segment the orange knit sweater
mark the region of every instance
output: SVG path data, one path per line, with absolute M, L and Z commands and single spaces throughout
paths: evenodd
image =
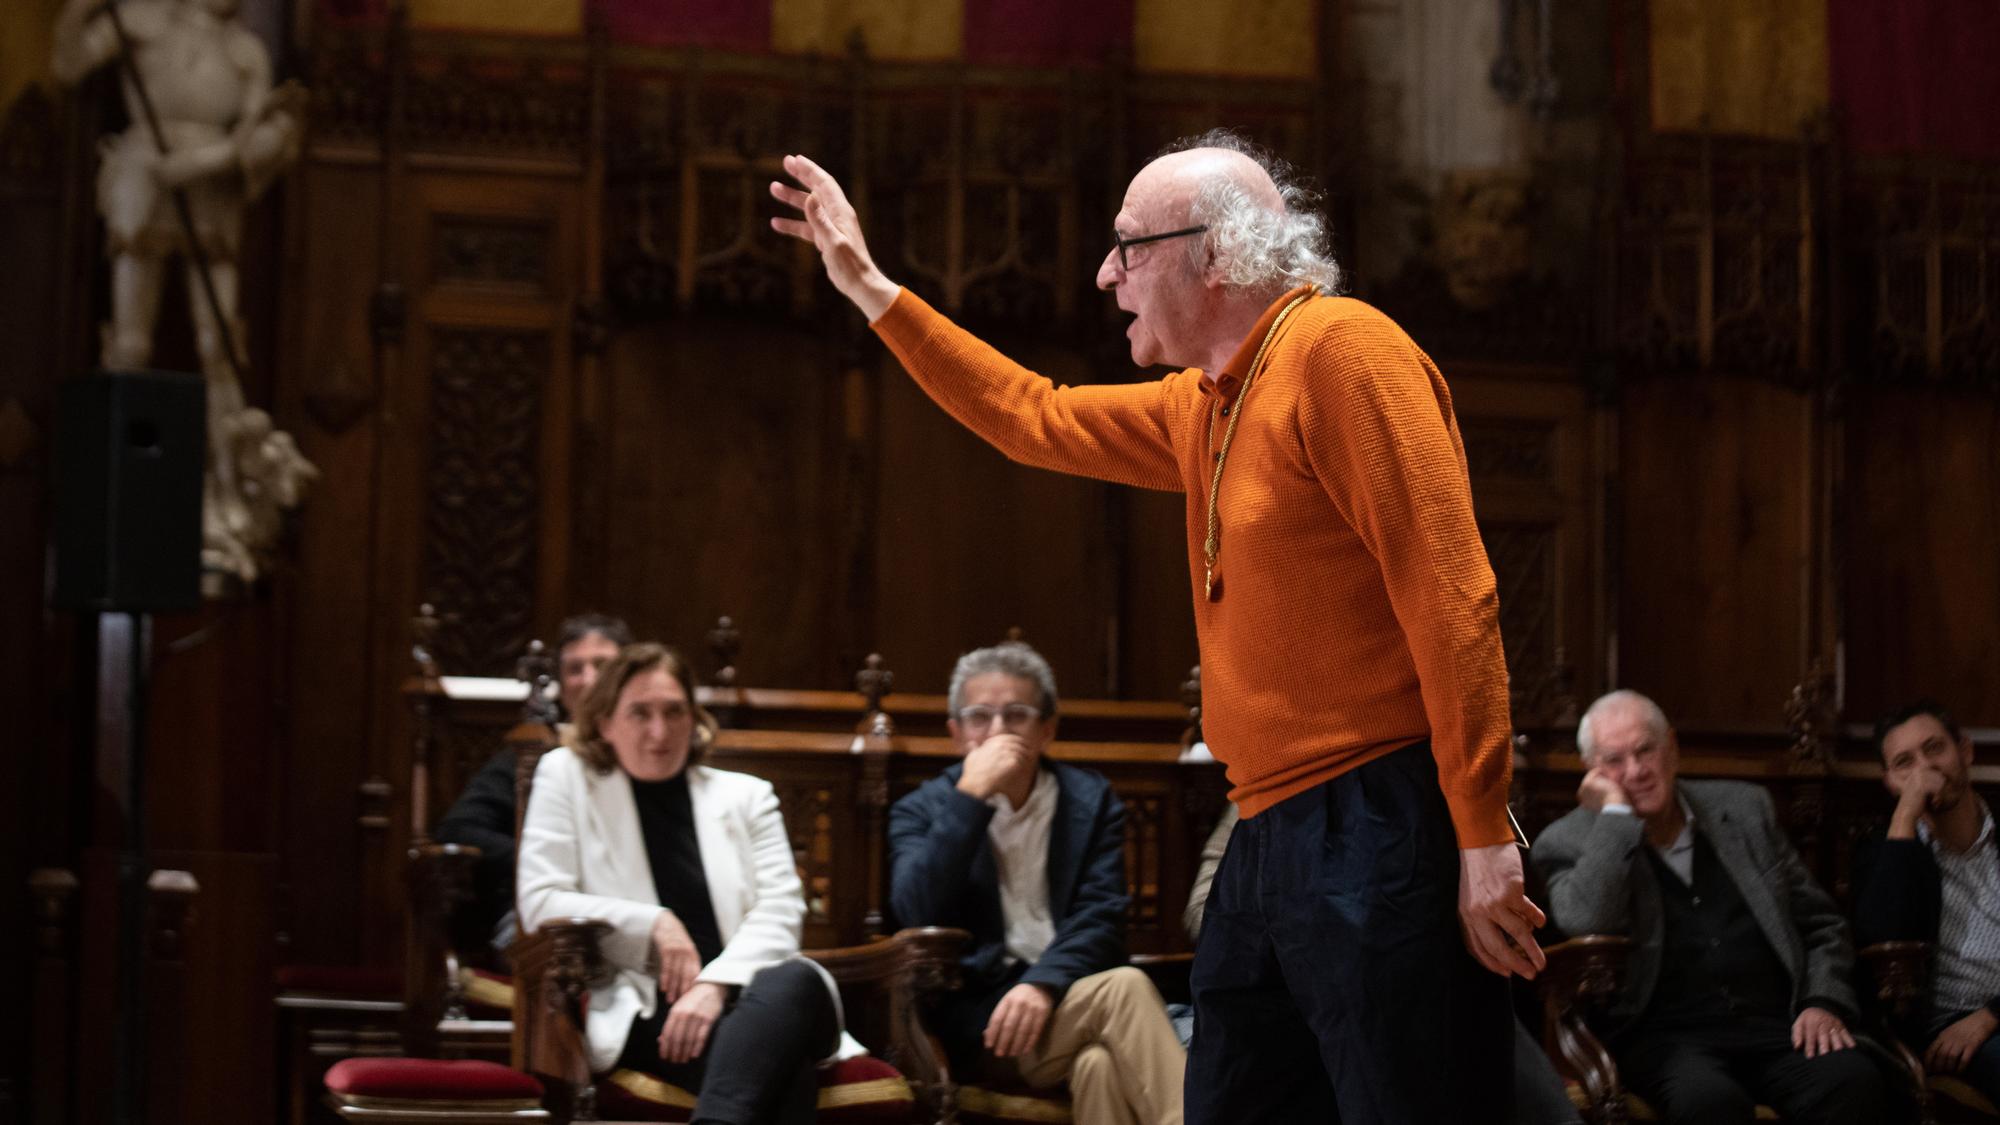
M 1464 455 L 1446 384 L 1432 363 L 1392 321 L 1362 301 L 1321 297 L 1308 300 L 1284 322 L 1246 398 L 1220 489 L 1219 601 L 1203 597 L 1208 480 L 1243 375 L 1285 299 L 1273 304 L 1214 383 L 1192 368 L 1147 383 L 1059 387 L 1012 362 L 904 290 L 873 327 L 924 390 L 950 414 L 1019 463 L 1184 494 L 1193 608 L 1201 652 L 1204 730 L 1244 817 L 1428 735 L 1461 848 L 1511 840 L 1506 804 L 1511 767 L 1508 695 L 1494 579 L 1476 526 Z

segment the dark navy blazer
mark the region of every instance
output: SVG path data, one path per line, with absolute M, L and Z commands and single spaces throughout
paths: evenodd
M 895 803 L 889 825 L 892 868 L 889 909 L 894 926 L 947 926 L 969 930 L 973 941 L 961 961 L 962 987 L 929 1011 L 931 1028 L 944 1042 L 956 1066 L 966 1066 L 980 1058 L 982 1032 L 1005 991 L 1023 980 L 1045 988 L 1058 1003 L 1076 980 L 1126 963 L 1125 921 L 1129 901 L 1123 859 L 1124 809 L 1106 779 L 1093 771 L 1043 759 L 1041 767 L 1052 772 L 1059 787 L 1048 852 L 1048 887 L 1055 938 L 1037 962 L 1008 964 L 997 870 L 987 832 L 994 808 L 956 789 L 963 765 L 957 763 Z

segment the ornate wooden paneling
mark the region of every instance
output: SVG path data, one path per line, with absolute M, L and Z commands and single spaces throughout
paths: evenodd
M 1853 306 L 1846 336 L 1857 375 L 1863 379 L 1900 382 L 1942 381 L 1990 391 L 2000 390 L 2000 169 L 1899 162 L 1858 167 L 1848 183 L 1847 296 Z
M 505 674 L 530 639 L 537 573 L 536 549 L 541 511 L 537 469 L 537 425 L 551 346 L 546 332 L 452 328 L 433 331 L 426 491 L 429 501 L 422 532 L 424 548 L 421 583 L 424 601 L 450 610 L 434 650 L 442 665 L 480 675 Z
M 1449 373 L 1482 539 L 1498 585 L 1502 642 L 1506 654 L 1515 723 L 1539 727 L 1573 716 L 1580 694 L 1585 703 L 1602 682 L 1601 561 L 1597 558 L 1601 513 L 1592 503 L 1601 470 L 1593 450 L 1593 417 L 1581 388 L 1546 368 L 1506 369 L 1464 364 L 1460 373 Z
M 1818 341 L 1823 291 L 1819 224 L 1826 222 L 1821 190 L 1825 146 L 1731 141 L 1706 137 L 1657 139 L 1629 162 L 1613 201 L 1608 253 L 1608 306 L 1604 337 L 1632 375 L 1716 372 L 1802 385 L 1820 377 L 1823 359 Z

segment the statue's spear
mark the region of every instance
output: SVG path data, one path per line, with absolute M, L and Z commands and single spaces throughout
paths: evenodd
M 170 191 L 189 252 L 196 264 L 206 304 L 216 325 L 232 373 L 240 386 L 247 382 L 235 345 L 232 325 L 224 313 L 211 275 L 208 255 L 198 236 L 193 220 L 191 207 L 184 188 L 176 184 Z M 149 92 L 133 58 L 133 43 L 120 14 L 118 0 L 107 0 L 104 8 L 119 42 L 121 65 L 136 94 L 149 132 L 161 157 L 170 156 L 170 150 Z

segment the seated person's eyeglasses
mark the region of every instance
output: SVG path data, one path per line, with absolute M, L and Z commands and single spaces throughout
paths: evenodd
M 1121 271 L 1129 272 L 1137 262 L 1143 262 L 1143 253 L 1132 253 L 1131 248 L 1166 240 L 1203 233 L 1209 230 L 1208 225 L 1204 224 L 1157 234 L 1127 237 L 1114 228 L 1114 243 L 1118 252 Z
M 1001 722 L 1002 729 L 1017 733 L 1028 729 L 1041 718 L 1041 711 L 1033 706 L 1018 703 L 999 708 L 983 705 L 977 705 L 961 708 L 956 716 L 960 724 L 972 731 L 979 731 L 991 728 L 997 718 Z

